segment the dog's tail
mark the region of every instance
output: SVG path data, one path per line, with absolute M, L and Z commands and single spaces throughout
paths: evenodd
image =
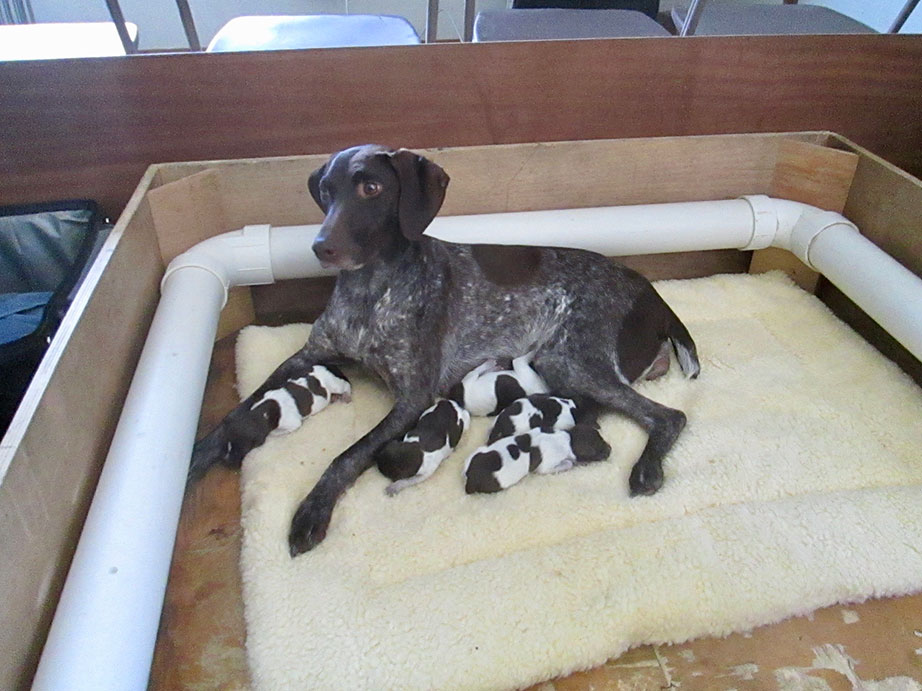
M 667 336 L 673 348 L 683 374 L 690 379 L 697 378 L 700 372 L 700 364 L 695 343 L 686 327 L 670 308 L 671 319 Z

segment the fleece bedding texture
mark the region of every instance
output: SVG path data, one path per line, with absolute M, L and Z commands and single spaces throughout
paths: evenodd
M 531 476 L 499 495 L 465 495 L 462 474 L 464 458 L 485 441 L 491 421 L 477 417 L 458 448 L 429 481 L 389 498 L 386 479 L 372 468 L 338 502 L 326 540 L 310 553 L 291 560 L 286 536 L 294 510 L 332 458 L 386 415 L 392 400 L 379 383 L 352 370 L 352 404 L 334 403 L 287 437 L 273 437 L 245 459 L 242 475 L 243 529 L 242 565 L 249 660 L 253 684 L 260 689 L 430 689 L 519 687 L 598 664 L 638 644 L 675 642 L 745 630 L 836 603 L 922 590 L 922 389 L 830 313 L 821 302 L 776 273 L 661 282 L 655 286 L 689 328 L 697 343 L 703 369 L 698 380 L 684 380 L 675 361 L 666 377 L 637 386 L 644 395 L 687 412 L 688 425 L 665 460 L 665 486 L 653 496 L 630 498 L 627 477 L 647 438 L 637 426 L 614 414 L 602 417 L 602 434 L 614 447 L 609 460 L 552 476 Z M 304 344 L 309 326 L 247 327 L 237 341 L 238 380 L 241 396 L 253 391 L 277 364 Z

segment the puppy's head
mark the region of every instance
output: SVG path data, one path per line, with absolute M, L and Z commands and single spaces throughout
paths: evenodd
M 419 239 L 442 205 L 449 178 L 438 165 L 408 150 L 393 150 L 377 145 L 365 145 L 344 150 L 332 156 L 328 162 L 309 176 L 309 187 L 311 194 L 326 216 L 312 248 L 324 266 L 350 270 L 358 269 L 407 242 Z
M 409 442 L 394 440 L 387 444 L 375 454 L 374 460 L 380 472 L 390 480 L 395 481 L 412 477 L 419 471 L 423 460 L 423 453 L 418 442 Z

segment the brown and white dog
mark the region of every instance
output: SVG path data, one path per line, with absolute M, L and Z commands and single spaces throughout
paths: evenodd
M 641 396 L 630 385 L 660 363 L 665 349 L 671 346 L 686 377 L 697 376 L 699 367 L 695 346 L 686 328 L 644 277 L 597 254 L 576 249 L 454 244 L 423 235 L 441 206 L 450 179 L 438 165 L 412 152 L 370 145 L 342 150 L 309 177 L 309 189 L 326 216 L 312 248 L 323 264 L 340 269 L 334 291 L 303 348 L 278 368 L 260 388 L 195 445 L 191 471 L 197 475 L 216 462 L 235 467 L 249 450 L 262 443 L 269 431 L 252 425 L 253 405 L 267 392 L 307 373 L 315 366 L 357 361 L 380 376 L 396 398 L 392 411 L 368 433 L 337 455 L 295 512 L 288 539 L 292 556 L 310 550 L 325 538 L 336 502 L 359 475 L 374 465 L 374 452 L 415 426 L 422 412 L 484 360 L 514 358 L 533 352 L 532 366 L 557 396 L 588 400 L 629 417 L 646 430 L 650 436 L 628 480 L 633 494 L 651 494 L 663 484 L 662 461 L 685 425 L 686 415 Z

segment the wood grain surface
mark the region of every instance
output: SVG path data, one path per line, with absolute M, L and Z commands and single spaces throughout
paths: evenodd
M 149 163 L 327 152 L 366 140 L 416 148 L 555 140 L 824 129 L 837 131 L 913 173 L 922 173 L 922 37 L 906 35 L 835 36 L 650 38 L 481 44 L 457 44 L 248 53 L 155 55 L 0 64 L 0 204 L 74 197 L 95 197 L 110 215 L 118 214 Z

